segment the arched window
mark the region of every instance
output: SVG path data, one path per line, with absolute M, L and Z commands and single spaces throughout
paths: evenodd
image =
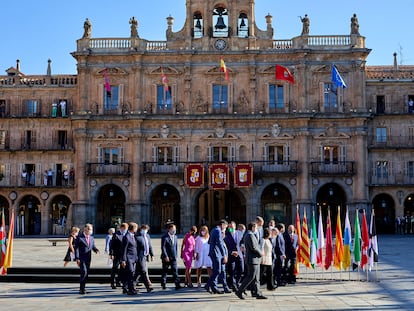
M 246 14 L 244 13 L 240 13 L 238 20 L 238 37 L 243 38 L 247 38 L 249 34 L 248 23 L 248 19 Z
M 193 17 L 193 37 L 196 38 L 201 38 L 203 35 L 203 19 L 201 13 L 197 12 L 196 12 Z
M 213 37 L 228 37 L 229 33 L 228 20 L 228 10 L 222 7 L 218 7 L 213 10 Z

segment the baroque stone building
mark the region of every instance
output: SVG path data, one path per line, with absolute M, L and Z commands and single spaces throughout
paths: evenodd
M 343 215 L 347 206 L 352 218 L 357 209 L 376 210 L 378 232 L 394 232 L 395 217 L 414 212 L 414 161 L 413 157 L 414 123 L 408 103 L 414 96 L 414 66 L 397 66 L 396 55 L 393 66 L 365 66 L 370 51 L 359 31 L 356 16 L 352 17 L 349 35 L 314 35 L 305 22 L 302 34 L 290 39 L 274 39 L 271 15 L 266 16 L 266 30 L 257 29 L 253 0 L 230 1 L 188 0 L 186 4 L 186 20 L 182 30 L 174 31 L 174 17 L 167 17 L 166 41 L 153 41 L 140 38 L 137 19 L 130 19 L 131 36 L 127 38 L 94 38 L 90 20 L 85 20 L 84 33 L 72 55 L 77 61 L 77 75 L 52 75 L 49 67 L 46 75 L 28 76 L 21 71 L 19 62 L 0 78 L 0 204 L 9 216 L 11 208 L 16 211 L 16 234 L 62 234 L 70 226 L 92 222 L 101 233 L 121 222 L 130 220 L 150 224 L 153 232 L 160 232 L 167 221 L 174 221 L 182 232 L 195 224 L 213 224 L 222 217 L 246 223 L 258 215 L 289 223 L 294 221 L 297 206 L 308 213 L 321 207 L 324 218 L 330 208 L 332 217 L 336 217 L 338 205 Z M 275 77 L 275 65 L 287 68 L 293 75 L 294 83 Z M 332 80 L 333 64 L 347 84 L 347 88 L 338 87 Z

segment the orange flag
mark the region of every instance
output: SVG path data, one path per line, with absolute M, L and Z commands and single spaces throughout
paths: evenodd
M 304 212 L 304 216 L 302 226 L 302 235 L 301 233 L 302 242 L 300 248 L 300 254 L 302 261 L 302 262 L 305 266 L 309 268 L 311 267 L 310 256 L 310 241 L 308 231 L 306 215 L 306 209 Z
M 344 247 L 342 233 L 341 225 L 340 212 L 340 207 L 338 206 L 337 222 L 336 227 L 335 248 L 334 263 L 334 265 L 339 271 L 342 267 L 342 262 L 344 259 Z

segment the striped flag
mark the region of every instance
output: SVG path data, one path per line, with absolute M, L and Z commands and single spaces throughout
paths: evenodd
M 318 243 L 316 227 L 315 214 L 313 210 L 312 213 L 312 218 L 311 237 L 311 244 L 310 255 L 311 253 L 310 259 L 310 263 L 314 269 L 317 262 L 317 255 Z
M 333 260 L 332 241 L 332 233 L 330 215 L 330 210 L 328 209 L 327 223 L 326 232 L 326 244 L 325 259 L 324 266 L 327 271 L 331 265 Z
M 348 208 L 347 207 L 345 220 L 344 235 L 344 244 L 343 265 L 343 269 L 345 270 L 349 267 L 351 266 L 351 243 L 352 239 L 351 232 L 351 227 L 350 223 L 349 218 Z
M 302 261 L 300 254 L 300 246 L 302 242 L 301 233 L 300 219 L 299 212 L 299 208 L 297 205 L 296 212 L 296 219 L 295 223 L 298 239 L 298 247 L 296 251 L 296 260 L 294 268 L 294 274 L 297 275 L 299 274 L 299 263 L 303 262 Z
M 318 235 L 317 254 L 317 264 L 321 267 L 323 267 L 323 249 L 325 246 L 322 218 L 322 214 L 321 209 L 319 209 L 319 213 L 318 230 Z
M 305 266 L 309 268 L 311 267 L 310 258 L 310 243 L 308 231 L 306 213 L 306 208 L 304 211 L 304 215 L 302 225 L 302 232 L 301 234 L 302 242 L 300 246 L 300 254 L 302 261 L 302 262 Z
M 222 57 L 220 59 L 220 69 L 225 75 L 225 80 L 227 81 L 229 80 L 228 71 L 228 70 L 224 61 Z
M 358 266 L 361 260 L 361 231 L 359 221 L 359 212 L 360 211 L 356 210 L 355 223 L 355 229 L 354 227 L 355 232 L 353 249 L 354 257 L 354 261 L 357 266 Z
M 340 208 L 338 205 L 337 222 L 336 227 L 335 248 L 334 262 L 334 266 L 339 270 L 342 268 L 342 264 L 344 253 L 344 249 L 342 233 L 341 225 L 340 212 Z
M 0 275 L 6 275 L 7 273 L 7 269 L 11 267 L 12 267 L 13 244 L 14 236 L 14 212 L 15 211 L 11 210 L 10 221 L 8 234 L 6 251 L 4 260 L 3 265 L 0 269 Z

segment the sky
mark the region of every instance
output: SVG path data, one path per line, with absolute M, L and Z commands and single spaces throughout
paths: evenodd
M 52 61 L 52 74 L 76 74 L 76 62 L 70 53 L 76 50 L 76 40 L 83 36 L 83 23 L 87 17 L 92 23 L 92 38 L 125 38 L 130 36 L 129 20 L 133 15 L 139 22 L 138 33 L 141 38 L 149 40 L 166 40 L 165 33 L 167 26 L 166 17 L 173 16 L 175 20 L 173 31 L 179 31 L 184 26 L 186 11 L 185 0 L 73 0 L 69 1 L 47 0 L 29 0 L 11 1 L 1 0 L 0 17 L 1 22 L 0 41 L 0 75 L 6 74 L 5 70 L 16 65 L 16 60 L 20 59 L 21 72 L 29 75 L 46 74 L 48 58 Z M 273 16 L 274 39 L 290 39 L 301 34 L 302 24 L 298 16 L 308 15 L 310 19 L 310 35 L 348 35 L 350 31 L 350 19 L 354 13 L 358 15 L 360 34 L 366 38 L 366 47 L 372 50 L 367 60 L 367 65 L 393 65 L 393 52 L 398 53 L 398 65 L 414 65 L 414 43 L 411 24 L 413 20 L 414 0 L 345 0 L 341 1 L 323 0 L 255 0 L 255 11 L 256 23 L 260 29 L 266 30 L 265 16 L 269 13 Z

